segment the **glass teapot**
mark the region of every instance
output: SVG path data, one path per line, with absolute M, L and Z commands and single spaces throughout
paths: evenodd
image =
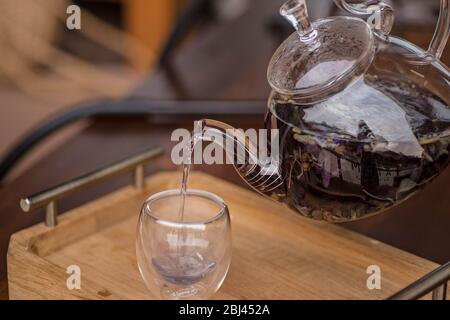
M 450 70 L 439 60 L 448 39 L 450 25 L 449 0 L 441 0 L 441 9 L 438 26 L 428 51 L 423 50 L 403 39 L 389 35 L 394 22 L 393 8 L 380 1 L 367 1 L 363 4 L 350 4 L 343 0 L 334 0 L 339 7 L 353 14 L 368 17 L 367 22 L 357 17 L 332 17 L 310 22 L 305 0 L 291 0 L 284 4 L 279 12 L 297 29 L 276 51 L 268 68 L 268 80 L 272 88 L 265 122 L 265 126 L 273 136 L 267 139 L 268 151 L 278 156 L 269 162 L 259 158 L 250 142 L 226 124 L 213 120 L 203 120 L 199 122 L 203 129 L 239 141 L 244 147 L 246 160 L 239 162 L 234 158 L 236 170 L 255 190 L 278 201 L 285 203 L 305 217 L 331 222 L 344 222 L 364 218 L 384 211 L 410 198 L 441 173 L 449 163 L 450 139 Z M 277 140 L 277 151 L 272 143 Z

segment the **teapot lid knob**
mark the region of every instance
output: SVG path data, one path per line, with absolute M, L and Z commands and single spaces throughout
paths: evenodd
M 306 0 L 288 0 L 280 9 L 280 14 L 290 22 L 300 35 L 302 40 L 305 41 L 311 40 L 317 36 L 317 32 L 312 25 L 308 13 L 308 8 L 307 10 Z

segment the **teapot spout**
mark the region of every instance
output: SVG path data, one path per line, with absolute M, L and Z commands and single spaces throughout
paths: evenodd
M 251 129 L 246 131 L 241 129 L 237 129 L 225 123 L 219 121 L 208 119 L 204 119 L 196 123 L 196 128 L 201 128 L 202 135 L 201 140 L 216 143 L 224 150 L 227 158 L 227 163 L 232 163 L 236 171 L 247 184 L 259 193 L 278 201 L 282 201 L 286 194 L 279 153 L 278 140 L 277 147 L 273 147 L 274 141 L 279 138 L 273 136 L 273 131 L 261 130 L 258 135 L 256 130 Z M 267 133 L 268 131 L 272 135 L 269 140 Z

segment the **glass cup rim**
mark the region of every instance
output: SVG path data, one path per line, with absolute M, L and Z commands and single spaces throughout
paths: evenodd
M 203 225 L 212 223 L 221 219 L 228 210 L 227 206 L 224 200 L 220 197 L 210 192 L 198 189 L 186 189 L 186 195 L 187 197 L 191 196 L 203 198 L 213 202 L 220 207 L 219 211 L 212 216 L 212 217 L 202 221 L 186 222 L 182 222 L 165 219 L 161 218 L 154 214 L 154 213 L 149 206 L 152 203 L 172 196 L 181 195 L 181 189 L 171 189 L 169 190 L 161 191 L 149 197 L 144 203 L 142 211 L 155 221 L 161 223 L 166 223 L 174 225 L 183 226 L 192 226 L 201 224 Z

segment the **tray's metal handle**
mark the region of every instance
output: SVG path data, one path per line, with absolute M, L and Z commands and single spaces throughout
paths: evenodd
M 446 300 L 447 296 L 447 283 L 450 279 L 450 262 L 448 262 L 423 277 L 394 295 L 389 298 L 389 300 L 414 300 L 422 298 L 425 295 L 432 292 L 432 300 Z
M 57 205 L 57 200 L 76 192 L 90 185 L 98 183 L 106 179 L 132 170 L 134 174 L 134 186 L 139 189 L 144 188 L 144 165 L 163 153 L 163 148 L 157 147 L 113 164 L 107 167 L 96 170 L 62 184 L 28 197 L 21 199 L 20 204 L 23 211 L 27 212 L 40 207 L 46 207 L 45 225 L 52 227 L 56 225 L 58 212 Z

